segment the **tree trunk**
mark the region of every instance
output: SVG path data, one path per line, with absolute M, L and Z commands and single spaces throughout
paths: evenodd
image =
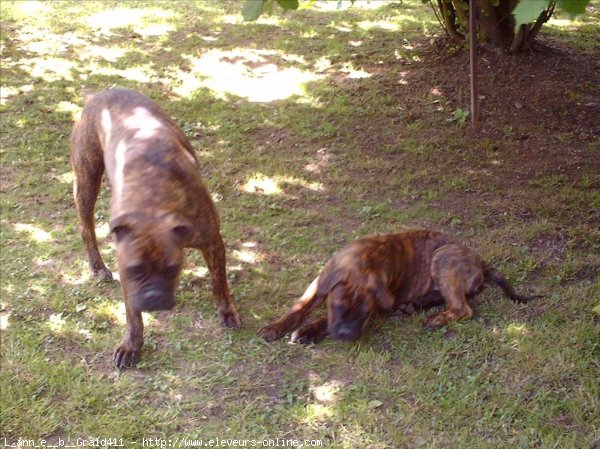
M 500 25 L 496 12 L 488 0 L 477 0 L 479 32 L 485 37 L 488 43 L 495 47 L 502 45 L 502 37 Z
M 515 34 L 514 19 L 512 13 L 519 0 L 477 0 L 478 18 L 477 22 L 478 26 L 477 32 L 480 40 L 490 46 L 513 53 L 529 50 L 533 50 L 536 37 L 543 24 L 549 20 L 554 11 L 555 1 L 550 2 L 549 8 L 542 12 L 535 23 L 521 26 Z M 469 32 L 468 14 L 469 0 L 437 0 L 437 6 L 430 0 L 430 4 L 438 16 L 442 25 L 451 39 L 459 43 L 464 43 Z
M 459 24 L 457 22 L 456 16 L 454 12 L 455 11 L 451 3 L 446 0 L 438 0 L 438 5 L 440 13 L 438 15 L 436 10 L 436 15 L 441 16 L 442 25 L 446 31 L 450 38 L 452 38 L 455 42 L 460 43 L 464 42 L 465 38 L 463 34 L 458 31 Z M 435 12 L 435 7 L 432 5 Z

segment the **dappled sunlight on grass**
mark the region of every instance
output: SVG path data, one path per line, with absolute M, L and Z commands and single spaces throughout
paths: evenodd
M 207 42 L 214 42 L 219 40 L 219 37 L 214 35 L 206 35 L 204 36 L 199 36 L 200 38 L 201 39 Z M 214 34 L 218 34 L 218 31 L 217 33 Z
M 556 16 L 552 16 L 545 26 L 551 27 L 562 28 L 576 29 L 583 26 L 587 23 L 579 19 L 587 17 L 582 16 L 578 18 L 574 18 L 573 20 L 566 18 L 557 18 Z
M 236 249 L 232 249 L 230 255 L 227 256 L 228 264 L 227 262 L 228 271 L 232 273 L 242 271 L 250 265 L 256 265 L 264 261 L 266 257 L 266 253 L 261 250 L 257 242 L 253 241 L 247 241 L 241 243 Z
M 319 72 L 324 72 L 328 70 L 332 67 L 332 63 L 330 58 L 323 56 L 319 58 L 318 58 L 314 64 L 314 68 Z
M 304 179 L 299 178 L 290 176 L 281 176 L 277 178 L 280 183 L 293 185 L 302 187 L 314 192 L 320 192 L 325 190 L 323 183 L 319 182 L 311 182 Z
M 27 0 L 25 1 L 21 1 L 11 2 L 11 15 L 16 19 L 30 19 L 32 17 L 44 24 L 48 14 L 52 11 L 52 7 L 47 2 L 32 0 Z
M 143 65 L 131 65 L 123 70 L 103 63 L 115 63 L 132 50 L 118 45 L 110 45 L 104 46 L 90 43 L 97 37 L 82 37 L 72 32 L 58 34 L 46 29 L 41 32 L 41 24 L 31 22 L 28 26 L 22 27 L 15 35 L 16 40 L 20 42 L 20 48 L 34 57 L 23 57 L 14 60 L 8 59 L 3 62 L 3 66 L 24 71 L 32 78 L 37 78 L 49 82 L 64 80 L 73 81 L 79 78 L 87 81 L 89 74 L 100 76 L 117 76 L 130 81 L 145 83 L 158 80 L 158 76 L 149 64 Z M 178 14 L 157 8 L 117 8 L 96 13 L 84 18 L 82 22 L 106 35 L 112 35 L 111 30 L 127 27 L 134 27 L 136 33 L 143 37 L 166 34 L 174 31 L 174 25 L 165 22 L 177 19 Z M 19 16 L 19 11 L 29 9 L 42 10 L 49 14 L 53 9 L 37 2 L 23 2 L 12 6 L 11 14 Z M 2 86 L 2 105 L 20 92 L 27 91 L 26 87 Z M 57 112 L 76 112 L 73 107 L 66 108 L 62 102 L 57 107 Z M 77 52 L 74 58 L 66 58 L 62 56 L 73 51 Z
M 80 336 L 86 340 L 93 340 L 95 330 L 108 328 L 109 323 L 118 324 L 122 326 L 126 324 L 126 315 L 124 303 L 121 301 L 117 302 L 104 300 L 99 303 L 83 302 L 76 307 L 76 314 L 63 312 L 55 312 L 50 314 L 44 323 L 44 325 L 51 333 L 59 335 L 71 335 L 75 334 Z M 142 312 L 142 318 L 145 326 L 153 326 L 157 320 L 150 313 Z
M 168 83 L 174 93 L 188 99 L 192 94 L 200 89 L 204 86 L 203 81 L 203 77 L 193 73 L 188 72 L 176 67 L 169 70 Z
M 504 331 L 507 336 L 513 338 L 518 339 L 523 337 L 529 334 L 528 329 L 526 325 L 522 323 L 512 323 L 507 325 Z
M 318 33 L 313 29 L 305 31 L 304 31 L 299 35 L 303 38 L 307 39 L 314 38 L 318 36 Z
M 409 73 L 404 71 L 397 74 L 401 76 L 400 77 L 398 80 L 398 84 L 405 86 L 408 84 L 408 80 L 406 79 L 406 75 Z
M 339 70 L 343 73 L 345 73 L 347 78 L 352 79 L 360 79 L 371 78 L 372 74 L 360 69 L 355 69 L 352 63 L 347 63 Z
M 250 264 L 255 264 L 261 261 L 265 257 L 261 254 L 248 248 L 240 250 L 233 250 L 233 256 L 242 262 Z
M 352 29 L 350 26 L 342 25 L 337 25 L 333 26 L 333 28 L 338 31 L 345 33 L 348 33 L 352 31 Z
M 29 234 L 29 238 L 34 241 L 40 243 L 46 242 L 52 239 L 52 235 L 48 232 L 36 226 L 30 224 L 22 223 L 14 224 L 14 228 L 17 232 Z
M 0 310 L 0 331 L 4 331 L 4 330 L 8 329 L 9 325 L 10 311 L 6 310 L 2 310 L 1 312 Z
M 3 301 L 0 305 L 0 331 L 3 331 L 9 328 L 9 320 L 11 313 L 11 311 L 7 309 L 8 305 Z M 14 289 L 14 287 L 11 283 L 11 285 L 5 286 L 3 288 L 4 293 L 7 294 L 11 293 Z
M 79 66 L 78 64 L 69 59 L 61 58 L 49 58 L 45 59 L 41 58 L 24 58 L 19 60 L 18 67 L 25 71 L 33 78 L 41 78 L 48 82 L 63 80 L 72 81 L 74 80 L 73 73 Z
M 370 0 L 357 0 L 353 2 L 349 0 L 334 1 L 332 0 L 326 0 L 324 1 L 319 1 L 314 5 L 314 9 L 326 12 L 342 11 L 355 9 L 364 10 L 369 10 L 378 9 L 388 5 L 394 3 L 394 0 L 378 0 L 374 1 Z
M 76 273 L 62 273 L 61 278 L 63 283 L 73 286 L 79 286 L 84 284 L 90 280 L 91 276 L 87 268 L 87 264 L 82 263 L 80 264 L 82 265 L 81 270 Z
M 357 23 L 358 27 L 364 30 L 380 29 L 388 31 L 397 31 L 401 28 L 398 24 L 390 22 L 384 21 L 362 21 Z
M 55 266 L 59 264 L 59 262 L 57 259 L 42 257 L 38 257 L 33 261 L 36 268 L 36 272 L 39 271 Z
M 211 90 L 219 99 L 225 99 L 228 94 L 244 98 L 251 102 L 257 102 L 261 103 L 284 99 L 294 96 L 306 97 L 305 84 L 322 78 L 322 76 L 312 72 L 292 67 L 283 67 L 274 61 L 280 60 L 297 62 L 303 59 L 297 55 L 289 55 L 275 50 L 261 50 L 246 48 L 238 48 L 230 51 L 214 50 L 209 50 L 199 57 L 183 56 L 190 63 L 191 69 L 189 73 L 179 70 L 175 73 L 177 86 L 173 89 L 179 95 L 187 97 L 200 88 L 205 87 Z
M 101 59 L 108 62 L 115 62 L 119 59 L 125 56 L 129 49 L 116 46 L 106 47 L 95 45 L 86 45 L 79 54 L 80 60 L 90 59 L 92 60 L 97 59 Z
M 260 193 L 266 195 L 281 194 L 281 189 L 278 182 L 271 178 L 265 176 L 261 174 L 256 174 L 247 181 L 241 188 L 241 190 L 247 193 Z
M 324 383 L 320 383 L 320 381 L 318 385 L 310 385 L 310 391 L 314 400 L 321 404 L 335 404 L 339 398 L 340 394 L 344 387 L 344 383 L 337 380 L 332 380 Z
M 62 313 L 55 313 L 51 314 L 46 322 L 46 324 L 51 331 L 55 333 L 62 333 L 64 327 L 67 322 L 65 318 L 62 315 Z
M 28 289 L 30 293 L 32 292 L 38 295 L 44 295 L 48 292 L 48 287 L 39 282 L 34 284 L 30 283 L 28 285 Z
M 90 28 L 98 30 L 105 34 L 109 34 L 113 29 L 130 27 L 143 36 L 161 35 L 173 30 L 174 26 L 168 22 L 176 18 L 178 15 L 172 11 L 169 11 L 157 8 L 137 8 L 120 7 L 92 14 L 83 20 Z
M 328 165 L 331 157 L 330 153 L 326 148 L 322 148 L 317 151 L 315 158 L 310 162 L 305 165 L 304 169 L 309 172 L 316 174 L 323 172 Z
M 517 322 L 515 323 L 510 323 L 502 327 L 494 327 L 493 334 L 500 340 L 509 346 L 513 349 L 517 350 L 521 348 L 521 344 L 529 337 L 530 333 L 527 325 L 523 323 Z
M 0 87 L 0 104 L 3 105 L 7 104 L 8 100 L 20 94 L 27 93 L 33 89 L 33 85 L 28 84 L 17 87 L 4 86 Z
M 119 69 L 109 66 L 100 66 L 92 62 L 89 67 L 94 75 L 118 76 L 131 81 L 135 81 L 141 83 L 147 83 L 158 80 L 156 72 L 152 69 L 150 64 L 139 65 L 130 67 L 126 69 Z
M 318 403 L 311 403 L 306 405 L 305 415 L 302 420 L 303 424 L 312 424 L 315 422 L 321 421 L 331 417 L 335 414 L 335 412 L 332 407 Z
M 208 268 L 204 267 L 200 267 L 196 266 L 197 267 L 188 268 L 184 268 L 182 271 L 182 275 L 185 276 L 193 276 L 199 278 L 205 278 L 209 275 L 209 271 Z
M 312 191 L 323 191 L 324 188 L 322 183 L 318 182 L 312 182 L 302 179 L 290 176 L 280 175 L 269 177 L 261 173 L 256 173 L 249 178 L 244 184 L 239 187 L 241 191 L 248 193 L 259 193 L 265 195 L 275 195 L 284 194 L 283 185 L 286 184 L 302 187 Z M 314 167 L 316 170 L 317 166 Z
M 122 300 L 118 302 L 110 301 L 104 301 L 94 307 L 90 306 L 88 309 L 95 320 L 100 319 L 105 319 L 109 321 L 118 323 L 122 325 L 126 324 L 126 313 L 125 306 Z M 142 312 L 143 321 L 145 326 L 151 325 L 157 321 L 150 313 Z
M 89 42 L 73 33 L 56 34 L 45 30 L 45 33 L 40 33 L 39 29 L 31 27 L 23 27 L 18 34 L 18 39 L 23 42 L 22 46 L 23 50 L 43 56 L 57 55 L 68 52 L 73 47 L 83 47 Z
M 257 26 L 280 27 L 286 25 L 286 19 L 291 18 L 293 13 L 293 11 L 290 15 L 282 14 L 263 14 L 254 21 L 244 21 L 242 14 L 226 14 L 222 15 L 219 21 L 224 24 L 250 27 L 254 27 L 256 23 Z
M 243 20 L 242 16 L 239 14 L 231 14 L 229 15 L 223 15 L 221 18 L 220 22 L 225 24 L 234 25 L 240 25 L 244 23 Z M 249 24 L 251 25 L 254 23 L 260 24 L 264 24 L 265 18 L 266 17 L 261 17 L 256 21 Z
M 81 286 L 96 279 L 91 274 L 88 265 L 87 258 L 82 248 L 78 255 L 80 258 L 68 272 L 64 271 L 60 273 L 62 283 L 71 286 Z M 117 282 L 119 279 L 119 272 L 112 272 L 113 278 Z M 106 251 L 102 253 L 106 256 Z
M 109 320 L 114 321 L 122 325 L 126 324 L 126 313 L 124 303 L 121 301 L 117 303 L 113 302 L 105 301 L 95 307 L 90 308 L 91 313 L 93 314 L 95 318 L 104 318 Z
M 107 238 L 110 233 L 110 228 L 109 223 L 105 222 L 106 223 L 98 224 L 96 225 L 95 230 L 97 238 Z
M 75 179 L 73 170 L 60 175 L 58 175 L 55 177 L 59 182 L 67 184 L 72 185 Z
M 75 104 L 68 101 L 60 101 L 56 107 L 54 111 L 59 112 L 66 113 L 70 114 L 73 121 L 76 121 L 79 117 L 82 109 L 81 106 Z M 73 174 L 71 172 L 71 178 L 73 178 Z
M 596 59 L 599 50 L 598 27 L 600 27 L 600 7 L 591 5 L 595 2 L 592 2 L 588 7 L 586 13 L 571 18 L 567 13 L 559 9 L 542 28 L 542 33 L 552 38 L 557 38 L 570 43 L 572 47 L 589 54 L 591 58 Z
M 561 28 L 564 27 L 571 27 L 581 25 L 581 23 L 578 24 L 577 21 L 573 21 L 566 19 L 560 19 L 552 18 L 548 21 L 547 26 L 552 26 Z
M 7 86 L 3 86 L 1 87 L 0 88 L 0 105 L 4 105 L 6 104 L 8 99 L 18 94 L 19 93 L 19 89 L 14 87 Z

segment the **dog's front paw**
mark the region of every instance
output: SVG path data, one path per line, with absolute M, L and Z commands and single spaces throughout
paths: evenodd
M 223 309 L 218 311 L 219 318 L 222 324 L 226 327 L 236 329 L 240 328 L 242 323 L 239 314 L 233 306 L 229 308 Z
M 447 321 L 445 316 L 442 312 L 438 314 L 430 315 L 425 320 L 423 324 L 423 328 L 428 331 L 432 331 L 437 330 L 444 326 Z
M 113 361 L 115 365 L 118 369 L 122 369 L 128 367 L 132 367 L 138 363 L 140 359 L 141 355 L 141 349 L 133 349 L 124 344 L 122 344 L 116 349 L 114 354 Z
M 285 331 L 282 331 L 280 326 L 275 324 L 271 324 L 263 327 L 257 331 L 257 335 L 263 338 L 268 342 L 271 342 L 281 338 L 285 335 Z
M 315 333 L 310 331 L 308 333 L 304 328 L 294 331 L 292 334 L 290 340 L 293 343 L 297 343 L 305 345 L 316 344 L 320 342 L 324 338 L 326 334 L 324 335 L 319 333 Z
M 308 345 L 309 344 L 317 344 L 326 337 L 328 333 L 327 328 L 327 321 L 325 317 L 316 320 L 312 320 L 308 323 L 304 325 L 299 329 L 293 332 L 290 342 Z
M 106 267 L 100 267 L 102 268 L 95 269 L 91 269 L 91 273 L 94 278 L 100 281 L 113 281 L 113 276 L 111 271 Z

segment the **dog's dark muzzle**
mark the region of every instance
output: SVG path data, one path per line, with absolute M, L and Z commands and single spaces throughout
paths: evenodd
M 361 335 L 364 323 L 359 320 L 349 321 L 335 323 L 331 323 L 328 327 L 328 332 L 333 339 L 340 341 L 344 341 L 351 342 L 357 340 Z
M 173 288 L 165 282 L 153 282 L 143 287 L 133 296 L 133 304 L 138 310 L 148 312 L 162 310 L 171 310 L 175 305 L 175 301 Z

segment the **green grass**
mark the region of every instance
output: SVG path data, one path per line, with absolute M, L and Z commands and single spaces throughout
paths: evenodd
M 429 9 L 417 0 L 371 8 L 327 11 L 305 10 L 242 24 L 238 4 L 214 1 L 186 2 L 186 7 L 165 2 L 1 2 L 2 48 L 0 144 L 1 152 L 1 303 L 0 438 L 56 441 L 94 436 L 123 438 L 128 442 L 153 437 L 321 440 L 326 448 L 590 448 L 600 440 L 598 318 L 591 310 L 600 303 L 599 162 L 597 141 L 581 139 L 581 130 L 569 129 L 558 116 L 545 123 L 515 123 L 504 115 L 485 123 L 489 135 L 474 138 L 467 125 L 451 121 L 453 112 L 466 107 L 465 79 L 447 79 L 444 67 L 466 54 L 440 60 L 430 49 L 430 39 L 441 34 Z M 86 87 L 99 90 L 115 86 L 134 88 L 157 100 L 175 119 L 196 146 L 206 182 L 217 201 L 228 250 L 229 283 L 245 323 L 240 331 L 223 330 L 215 316 L 201 254 L 189 252 L 175 310 L 147 316 L 146 343 L 139 367 L 118 373 L 110 361 L 123 332 L 120 285 L 90 281 L 72 200 L 68 137 Z M 257 329 L 286 311 L 339 246 L 363 235 L 427 226 L 460 236 L 515 283 L 518 289 L 543 296 L 531 305 L 516 305 L 487 289 L 474 304 L 476 318 L 433 333 L 422 332 L 423 313 L 408 318 L 375 318 L 360 341 L 348 345 L 328 340 L 306 348 L 283 341 L 269 344 L 254 336 Z M 584 19 L 582 46 L 576 46 L 577 26 L 567 36 L 549 28 L 551 39 L 585 54 L 597 47 L 597 15 Z M 96 211 L 102 255 L 115 272 L 115 249 L 107 236 L 109 192 L 104 187 Z M 570 85 L 565 106 L 588 102 L 592 85 Z M 490 100 L 483 105 L 490 116 L 503 107 Z

